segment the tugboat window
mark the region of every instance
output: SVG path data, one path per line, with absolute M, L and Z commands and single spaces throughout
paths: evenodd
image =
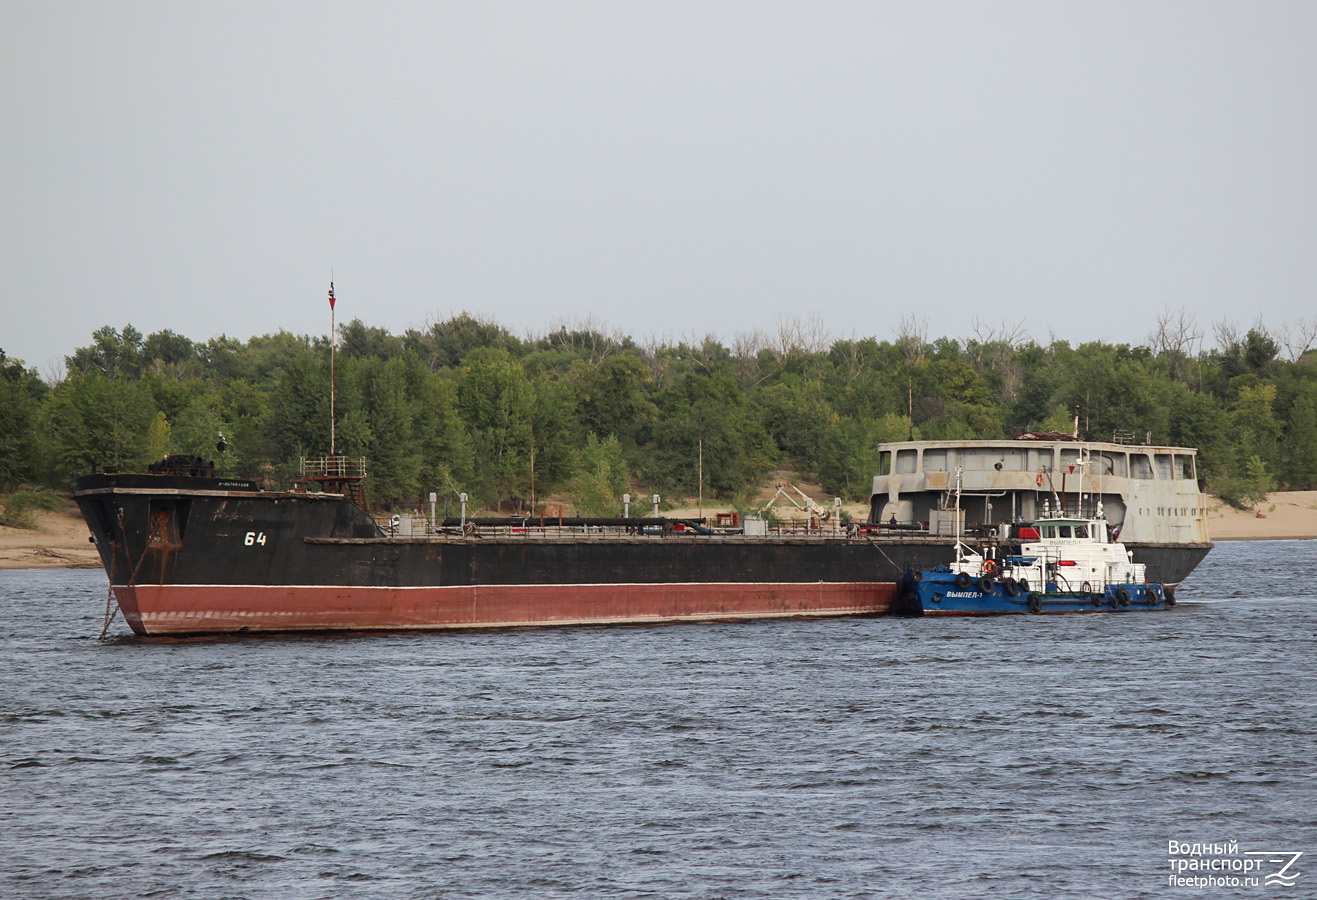
M 1078 538 L 1085 539 L 1089 537 L 1087 525 L 1077 525 L 1075 528 L 1075 537 Z
M 1062 538 L 1072 538 L 1072 530 L 1070 525 L 1063 525 L 1059 526 L 1060 532 L 1059 536 Z

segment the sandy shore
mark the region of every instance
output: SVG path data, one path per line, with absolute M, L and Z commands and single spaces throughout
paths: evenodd
M 74 504 L 69 500 L 60 511 L 37 513 L 37 527 L 34 531 L 0 526 L 0 569 L 43 568 L 96 568 L 101 564 L 96 549 L 89 541 L 89 532 Z M 1317 539 L 1317 491 L 1275 493 L 1252 511 L 1240 511 L 1209 497 L 1208 511 L 1209 531 L 1214 540 Z M 853 503 L 845 508 L 853 518 L 862 520 L 867 513 L 867 506 Z M 697 509 L 668 511 L 669 516 L 696 515 Z M 712 518 L 720 509 L 711 505 L 705 507 L 704 514 Z
M 101 566 L 97 548 L 89 541 L 90 533 L 74 502 L 68 500 L 60 510 L 52 512 L 38 511 L 35 516 L 38 527 L 34 530 L 20 529 L 0 526 L 0 569 L 37 568 L 96 568 Z
M 1212 540 L 1317 539 L 1317 491 L 1273 492 L 1265 503 L 1258 504 L 1252 511 L 1240 511 L 1214 498 L 1208 498 L 1208 527 Z

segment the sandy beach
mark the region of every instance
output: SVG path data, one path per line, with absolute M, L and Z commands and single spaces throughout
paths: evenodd
M 1213 541 L 1288 539 L 1317 539 L 1317 491 L 1273 492 L 1267 500 L 1248 511 L 1237 510 L 1221 501 L 1208 497 L 1208 528 Z
M 89 533 L 74 503 L 70 500 L 58 511 L 37 513 L 36 518 L 38 528 L 31 530 L 0 526 L 0 569 L 45 568 L 94 568 L 100 565 L 96 548 L 89 541 Z M 1209 530 L 1213 541 L 1287 539 L 1317 539 L 1317 491 L 1276 492 L 1250 511 L 1237 510 L 1214 498 L 1209 498 L 1208 511 Z M 868 510 L 863 504 L 851 504 L 845 508 L 853 518 L 862 519 Z M 698 509 L 670 510 L 667 515 L 695 515 Z M 720 509 L 711 505 L 705 507 L 704 514 L 711 517 Z
M 59 511 L 37 511 L 34 517 L 38 527 L 32 530 L 0 526 L 0 569 L 41 568 L 95 568 L 101 565 L 96 547 L 89 541 L 90 533 L 74 502 L 68 500 Z

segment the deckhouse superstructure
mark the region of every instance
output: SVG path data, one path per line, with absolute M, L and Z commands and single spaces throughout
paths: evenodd
M 1125 545 L 1177 546 L 1210 548 L 1205 499 L 1197 479 L 1196 449 L 1161 445 L 1077 440 L 1065 434 L 1033 433 L 1012 440 L 916 441 L 880 444 L 880 471 L 873 481 L 869 522 L 928 528 L 932 534 L 951 534 L 958 514 L 965 529 L 1007 525 L 1058 514 L 1088 516 L 1099 502 Z M 960 512 L 951 509 L 957 466 L 962 472 Z

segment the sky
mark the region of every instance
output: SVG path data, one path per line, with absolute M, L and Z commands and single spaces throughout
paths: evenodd
M 1317 7 L 1315 2 L 722 2 L 198 2 L 4 2 L 0 4 L 0 349 L 49 375 L 101 325 L 175 331 L 198 341 L 285 331 L 328 334 L 331 272 L 340 324 L 354 317 L 397 334 L 468 310 L 524 336 L 584 322 L 645 340 L 742 335 L 810 320 L 834 337 L 891 337 L 912 324 L 932 337 L 1007 331 L 1045 341 L 1146 343 L 1160 316 L 1186 309 L 1211 345 L 1214 322 L 1281 328 L 1317 318 Z

